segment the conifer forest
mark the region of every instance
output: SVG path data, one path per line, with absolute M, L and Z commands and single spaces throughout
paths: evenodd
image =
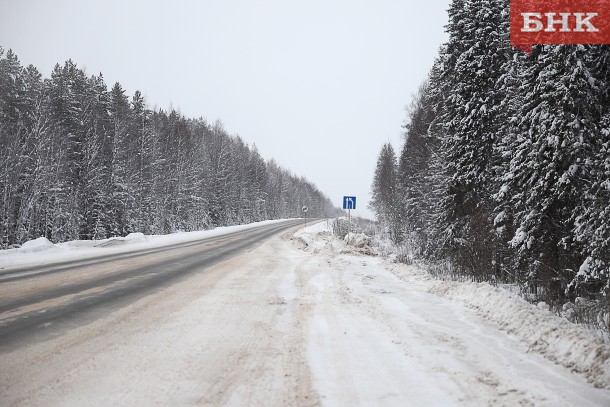
M 50 78 L 46 78 L 33 66 L 23 67 L 13 51 L 0 48 L 0 248 L 17 247 L 25 241 L 41 237 L 57 242 L 79 239 L 99 239 L 137 232 L 156 234 L 195 230 L 267 220 L 303 216 L 302 207 L 307 205 L 309 218 L 331 216 L 337 213 L 331 202 L 310 182 L 289 172 L 273 160 L 265 161 L 254 146 L 249 146 L 239 136 L 229 135 L 220 122 L 210 123 L 203 119 L 186 118 L 176 111 L 150 110 L 139 90 L 130 98 L 118 82 L 109 90 L 101 74 L 89 76 L 71 60 L 55 66 Z
M 530 56 L 509 44 L 509 0 L 453 0 L 449 9 L 448 40 L 441 48 L 427 79 L 408 107 L 404 127 L 404 143 L 397 153 L 390 144 L 384 145 L 379 156 L 372 187 L 373 195 L 371 206 L 395 242 L 408 248 L 414 258 L 442 266 L 445 272 L 461 279 L 499 283 L 518 284 L 526 294 L 559 306 L 568 300 L 580 297 L 597 300 L 600 306 L 610 306 L 610 45 L 555 45 L 535 46 Z

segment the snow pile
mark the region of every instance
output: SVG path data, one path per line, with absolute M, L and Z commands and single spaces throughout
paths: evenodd
M 321 256 L 325 256 L 329 255 L 333 256 L 340 253 L 346 252 L 346 243 L 342 240 L 336 237 L 333 233 L 333 225 L 329 222 L 324 221 L 305 228 L 301 229 L 294 234 L 294 238 L 300 243 L 300 249 L 317 254 Z
M 370 246 L 372 238 L 363 233 L 349 233 L 341 240 L 333 234 L 333 224 L 329 221 L 324 221 L 298 231 L 293 235 L 297 240 L 303 244 L 301 248 L 319 254 L 356 254 L 376 256 L 379 254 Z
M 323 251 L 330 252 L 337 250 L 337 243 L 341 243 L 332 237 L 332 226 L 330 221 L 323 221 L 303 229 L 301 229 L 294 234 L 294 237 L 300 241 L 307 250 L 315 253 L 319 253 Z
M 518 337 L 529 344 L 529 349 L 540 353 L 549 359 L 572 370 L 583 374 L 597 387 L 610 389 L 610 347 L 600 338 L 583 328 L 553 314 L 546 307 L 533 305 L 516 295 L 484 283 L 438 282 L 434 282 L 427 291 L 442 297 L 460 301 L 476 309 L 479 313 L 502 329 Z
M 51 249 L 54 247 L 54 244 L 44 237 L 41 237 L 24 243 L 20 249 L 12 249 L 14 250 L 18 250 L 24 254 L 28 253 L 32 253 L 39 252 Z
M 364 248 L 369 246 L 371 241 L 370 237 L 363 233 L 349 233 L 345 236 L 344 240 L 347 244 L 351 245 L 357 248 Z

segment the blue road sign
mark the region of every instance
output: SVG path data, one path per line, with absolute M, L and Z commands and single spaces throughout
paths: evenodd
M 356 197 L 346 196 L 344 196 L 343 201 L 343 209 L 356 209 Z

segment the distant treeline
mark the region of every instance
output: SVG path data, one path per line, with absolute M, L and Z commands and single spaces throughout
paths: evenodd
M 418 257 L 434 261 L 448 261 L 452 272 L 479 281 L 518 283 L 545 300 L 562 301 L 567 296 L 591 296 L 608 301 L 610 266 L 610 47 L 573 45 L 553 46 L 535 46 L 531 56 L 509 46 L 509 0 L 453 0 L 449 10 L 448 42 L 444 44 L 427 80 L 411 104 L 405 126 L 405 143 L 397 159 L 391 145 L 385 145 L 381 151 L 375 175 L 372 207 L 397 242 L 407 242 Z
M 34 66 L 22 67 L 16 55 L 0 49 L 0 248 L 6 248 L 43 235 L 54 242 L 76 239 L 97 239 L 137 232 L 157 234 L 193 230 L 272 219 L 302 216 L 302 206 L 309 206 L 308 216 L 317 217 L 331 216 L 338 213 L 331 202 L 314 185 L 271 162 L 263 160 L 255 147 L 249 147 L 240 137 L 228 135 L 220 123 L 211 124 L 202 119 L 187 119 L 175 111 L 149 110 L 139 90 L 129 99 L 118 82 L 109 91 L 101 75 L 89 77 L 71 61 L 56 66 L 49 79 L 44 79 Z

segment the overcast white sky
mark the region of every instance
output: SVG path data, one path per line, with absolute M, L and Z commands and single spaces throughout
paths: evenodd
M 0 45 L 15 52 L 23 65 L 34 65 L 48 78 L 54 65 L 70 58 L 89 74 L 102 73 L 109 88 L 118 80 L 131 96 L 136 89 L 142 91 L 150 107 L 175 108 L 188 117 L 203 117 L 212 122 L 219 118 L 231 134 L 239 134 L 249 144 L 256 144 L 261 154 L 313 182 L 339 206 L 344 195 L 356 195 L 359 200 L 356 215 L 372 217 L 366 207 L 377 156 L 383 143 L 390 141 L 399 152 L 406 106 L 429 70 L 440 46 L 446 39 L 444 28 L 449 0 L 213 0 L 190 1 L 184 0 L 0 0 Z

